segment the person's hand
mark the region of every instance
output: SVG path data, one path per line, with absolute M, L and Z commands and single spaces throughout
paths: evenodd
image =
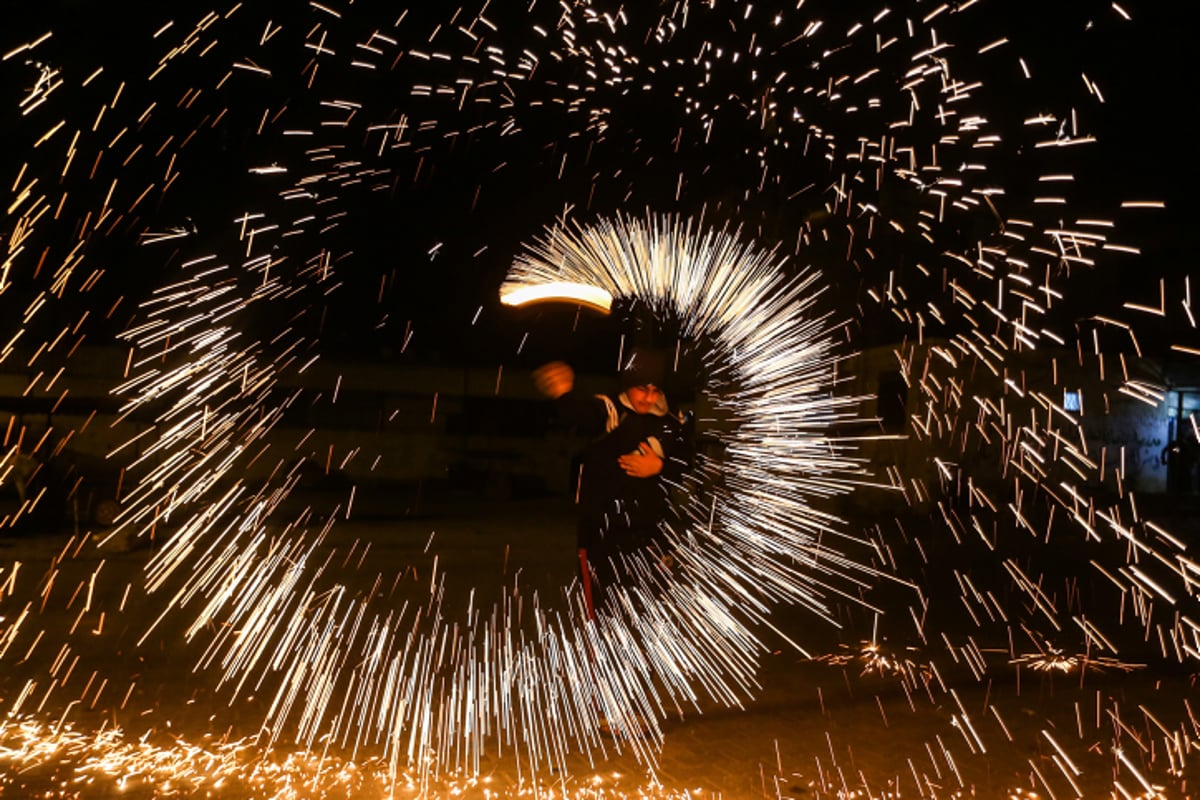
M 648 442 L 643 442 L 636 451 L 619 457 L 618 462 L 620 467 L 631 477 L 644 478 L 652 477 L 660 473 L 663 468 L 663 459 L 654 452 Z
M 574 373 L 572 368 L 564 362 L 551 362 L 534 370 L 532 374 L 535 386 L 540 393 L 551 399 L 557 399 L 573 389 L 574 381 Z

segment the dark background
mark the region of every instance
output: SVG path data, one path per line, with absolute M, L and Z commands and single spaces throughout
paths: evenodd
M 731 102 L 718 85 L 696 95 L 718 110 L 712 141 L 677 144 L 676 108 L 655 97 L 601 96 L 588 102 L 609 105 L 608 130 L 593 150 L 577 136 L 580 123 L 554 109 L 521 108 L 523 131 L 505 138 L 486 131 L 449 136 L 420 159 L 380 160 L 392 190 L 368 195 L 348 190 L 341 206 L 349 212 L 330 238 L 331 250 L 353 253 L 338 272 L 342 285 L 308 314 L 325 351 L 432 362 L 531 363 L 569 351 L 578 358 L 622 333 L 632 329 L 628 317 L 576 326 L 574 309 L 504 312 L 495 292 L 515 252 L 572 203 L 575 216 L 647 209 L 705 215 L 713 224 L 733 223 L 764 246 L 790 251 L 804 222 L 819 231 L 827 194 L 802 190 L 821 181 L 820 162 L 793 164 L 790 156 L 769 155 L 779 180 L 758 190 L 756 146 L 749 137 L 770 138 L 745 119 L 746 96 Z M 1077 178 L 1069 214 L 1109 216 L 1123 199 L 1165 199 L 1166 211 L 1124 213 L 1113 239 L 1142 248 L 1141 258 L 1119 258 L 1065 277 L 1072 289 L 1059 311 L 1069 319 L 1118 314 L 1124 301 L 1154 302 L 1162 276 L 1169 297 L 1179 295 L 1189 264 L 1195 161 L 1190 106 L 1198 88 L 1188 53 L 1186 7 L 1171 2 L 1127 4 L 1133 20 L 1126 23 L 1107 3 L 1038 3 L 1019 1 L 944 26 L 952 42 L 956 25 L 996 24 L 995 37 L 1009 37 L 1008 51 L 987 76 L 987 107 L 1001 127 L 1019 127 L 1019 117 L 1039 108 L 1062 116 L 1076 108 L 1082 129 L 1099 132 L 1101 143 L 1069 153 L 1036 154 L 1017 144 L 987 160 L 1000 183 L 1022 184 L 1046 169 L 1075 171 Z M 155 286 L 155 272 L 192 254 L 228 246 L 228 223 L 242 209 L 277 204 L 278 183 L 246 177 L 248 167 L 300 158 L 292 142 L 253 134 L 263 106 L 303 115 L 304 81 L 297 70 L 278 70 L 268 83 L 230 91 L 227 121 L 201 138 L 171 191 L 104 241 L 90 241 L 90 259 L 118 261 L 97 296 L 63 302 L 106 307 L 126 296 L 107 333 L 116 333 L 130 322 L 137 297 Z M 123 103 L 162 101 L 144 135 L 151 142 L 155 126 L 188 125 L 187 109 L 171 111 L 165 101 L 186 90 L 190 72 L 176 68 L 144 84 L 164 45 L 212 3 L 145 4 L 55 0 L 19 6 L 0 37 L 5 51 L 52 28 L 54 36 L 33 55 L 78 76 L 103 63 L 107 75 L 132 75 Z M 831 287 L 826 302 L 839 316 L 851 318 L 857 346 L 897 341 L 908 329 L 863 304 L 893 263 L 901 272 L 928 257 L 915 237 L 878 236 L 874 265 L 845 257 L 844 241 L 835 238 L 824 250 L 815 236 L 795 263 L 810 261 L 825 270 Z M 253 46 L 265 20 L 288 20 L 289 8 L 250 2 L 220 41 L 211 61 L 225 64 Z M 410 58 L 398 73 L 345 83 L 380 119 L 409 111 L 409 102 L 395 87 L 414 83 Z M 70 112 L 76 98 L 67 95 L 37 121 L 4 126 L 3 143 L 10 174 L 46 123 Z M 529 34 L 524 3 L 490 5 L 488 12 L 501 30 L 491 37 L 518 48 Z M 722 23 L 729 10 L 720 6 L 708 18 L 697 9 L 683 53 L 702 37 L 734 47 L 745 38 Z M 198 233 L 175 251 L 131 248 L 139 230 L 193 225 Z M 36 73 L 21 54 L 0 65 L 4 103 L 15 104 Z M 909 186 L 884 186 L 876 199 L 885 218 L 905 220 L 915 204 Z M 968 249 L 987 232 L 984 220 L 937 231 L 937 248 Z M 394 3 L 356 3 L 343 26 L 368 28 L 396 15 Z M 1148 347 L 1165 348 L 1183 334 L 1178 314 L 1146 333 Z M 834 29 L 874 13 L 874 7 L 848 3 L 831 12 L 826 25 Z M 415 29 L 444 20 L 450 9 L 414 8 L 405 23 Z M 296 312 L 276 307 L 246 321 L 270 331 Z M 914 306 L 945 289 L 938 281 L 912 281 Z M 554 99 L 560 89 L 523 89 L 522 102 Z M 1106 103 L 1088 102 L 1081 72 L 1101 87 Z M 157 42 L 150 38 L 170 13 L 177 25 Z M 193 74 L 198 88 L 212 84 L 222 71 L 209 67 L 210 74 Z M 1036 80 L 1023 80 L 1014 62 L 1024 54 Z M 431 83 L 452 78 L 435 62 L 429 66 Z M 471 129 L 470 110 L 454 123 L 457 130 Z M 479 123 L 497 118 L 489 106 L 479 111 Z M 681 173 L 688 178 L 682 198 L 674 198 Z M 960 31 L 985 42 L 993 31 Z M 846 129 L 874 129 L 855 120 Z M 628 13 L 658 13 L 650 5 Z

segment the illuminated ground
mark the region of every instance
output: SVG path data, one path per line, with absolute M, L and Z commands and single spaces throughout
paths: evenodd
M 477 779 L 450 763 L 408 770 L 396 794 L 508 796 L 538 791 L 607 796 L 611 791 L 730 797 L 885 797 L 898 786 L 901 797 L 1012 796 L 1125 796 L 1147 796 L 1146 786 L 1163 786 L 1165 797 L 1184 796 L 1191 785 L 1170 775 L 1194 757 L 1200 722 L 1186 720 L 1200 697 L 1185 671 L 1105 669 L 1084 674 L 997 667 L 985 684 L 976 680 L 962 650 L 955 659 L 939 641 L 924 649 L 864 654 L 859 643 L 871 633 L 860 612 L 846 612 L 847 629 L 839 633 L 786 613 L 776 619 L 781 631 L 813 649 L 811 661 L 780 640 L 778 650 L 763 667 L 761 687 L 744 712 L 701 701 L 701 711 L 668 714 L 658 765 L 639 763 L 625 743 L 608 738 L 594 762 L 572 756 L 565 787 L 559 774 L 513 761 L 513 748 L 489 748 Z M 76 558 L 64 558 L 38 617 L 46 636 L 0 680 L 0 704 L 11 709 L 31 678 L 53 672 L 57 685 L 32 689 L 0 733 L 0 791 L 18 796 L 119 797 L 378 797 L 387 795 L 387 766 L 332 746 L 326 752 L 303 754 L 281 741 L 266 758 L 252 740 L 263 710 L 258 695 L 247 690 L 230 706 L 230 692 L 214 690 L 215 671 L 192 673 L 197 656 L 170 626 L 162 627 L 139 648 L 132 645 L 158 608 L 135 587 L 149 549 L 91 551 L 86 545 Z M 371 540 L 371 565 L 381 571 L 413 564 L 413 526 L 435 532 L 455 574 L 482 587 L 508 585 L 520 563 L 521 579 L 553 592 L 557 574 L 571 578 L 569 509 L 555 499 L 434 509 L 411 520 L 359 519 L 339 527 L 342 547 L 356 536 Z M 6 582 L 19 561 L 17 589 L 80 541 L 66 531 L 3 541 L 0 551 Z M 59 648 L 71 626 L 93 626 L 95 652 L 78 647 L 64 659 Z M 1010 655 L 982 648 L 978 655 L 995 667 Z M 119 606 L 129 584 L 123 610 L 99 620 L 96 609 Z M 91 575 L 96 575 L 90 611 L 83 613 Z M 22 607 L 15 596 L 5 596 L 3 609 Z M 1181 698 L 1187 710 L 1183 726 L 1178 721 Z

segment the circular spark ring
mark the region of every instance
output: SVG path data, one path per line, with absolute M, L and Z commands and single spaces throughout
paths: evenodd
M 309 747 L 328 737 L 362 746 L 378 742 L 394 763 L 421 763 L 430 753 L 476 768 L 486 737 L 517 739 L 534 760 L 597 747 L 596 714 L 605 713 L 618 727 L 634 715 L 657 721 L 664 703 L 694 704 L 698 687 L 720 702 L 735 703 L 754 683 L 755 662 L 763 650 L 753 629 L 776 602 L 799 603 L 828 618 L 827 587 L 866 569 L 821 543 L 837 521 L 810 508 L 806 499 L 840 493 L 860 470 L 827 435 L 826 427 L 847 415 L 850 401 L 832 398 L 833 354 L 822 320 L 807 318 L 816 278 L 784 278 L 781 260 L 737 242 L 735 236 L 662 220 L 604 225 L 587 239 L 622 261 L 570 262 L 579 282 L 643 301 L 684 320 L 684 335 L 709 342 L 709 390 L 731 415 L 743 416 L 727 442 L 728 462 L 700 464 L 696 475 L 719 471 L 721 488 L 695 498 L 688 528 L 674 532 L 688 568 L 674 585 L 629 588 L 641 610 L 636 616 L 617 612 L 583 628 L 575 609 L 536 609 L 536 637 L 514 628 L 512 608 L 477 606 L 473 597 L 462 619 L 443 617 L 437 591 L 426 606 L 394 608 L 382 592 L 365 596 L 327 576 L 322 549 L 329 527 L 290 522 L 278 538 L 271 527 L 280 503 L 299 485 L 299 470 L 285 466 L 263 490 L 238 475 L 296 398 L 279 385 L 286 374 L 312 364 L 294 356 L 311 346 L 302 327 L 305 305 L 333 290 L 338 276 L 326 240 L 343 214 L 323 209 L 325 199 L 377 178 L 369 168 L 319 147 L 250 167 L 256 181 L 281 180 L 297 169 L 302 175 L 279 193 L 285 203 L 314 211 L 284 224 L 275 209 L 243 211 L 219 255 L 194 248 L 197 228 L 187 223 L 139 230 L 140 245 L 181 248 L 190 255 L 141 304 L 138 321 L 119 334 L 131 347 L 126 382 L 115 387 L 123 415 L 154 409 L 154 437 L 120 443 L 111 452 L 139 475 L 113 533 L 148 538 L 162 524 L 176 525 L 147 568 L 146 589 L 164 597 L 164 611 L 138 639 L 144 643 L 179 608 L 192 615 L 184 638 L 208 640 L 200 664 L 220 671 L 219 683 L 237 695 L 253 687 L 273 687 L 267 713 L 268 744 L 289 732 Z M 278 302 L 302 308 L 283 328 L 258 341 L 238 325 L 239 318 Z M 205 17 L 161 63 L 175 67 L 193 50 L 205 53 L 220 42 L 215 18 Z M 179 177 L 175 157 L 185 155 L 189 141 L 166 129 L 165 192 Z M 223 83 L 272 79 L 272 70 L 239 56 Z M 410 144 L 404 122 L 366 129 L 386 150 Z M 321 101 L 321 116 L 353 118 L 355 103 Z M 396 48 L 395 39 L 372 33 L 362 45 L 371 52 Z M 198 135 L 227 117 L 225 110 L 196 120 Z M 542 243 L 541 252 L 572 242 L 560 231 Z M 269 20 L 259 46 L 283 38 Z M 187 85 L 179 107 L 190 111 L 198 93 Z M 655 738 L 629 744 L 647 759 Z M 153 184 L 128 205 L 132 213 L 157 186 Z M 131 102 L 119 89 L 104 108 Z M 48 99 L 40 82 L 32 107 Z M 528 260 L 515 274 L 533 277 Z M 571 42 L 574 59 L 591 59 Z M 283 128 L 283 138 L 310 132 Z M 147 155 L 136 148 L 124 163 Z M 71 173 L 72 149 L 61 172 Z
M 292 544 L 285 568 L 249 548 L 244 551 L 254 570 L 228 572 L 226 593 L 258 598 L 224 619 L 243 633 L 225 645 L 224 664 L 251 661 L 264 642 L 286 637 L 293 643 L 268 667 L 288 676 L 272 706 L 276 731 L 294 714 L 304 739 L 329 735 L 385 740 L 393 759 L 400 741 L 407 742 L 404 761 L 466 745 L 468 763 L 480 756 L 481 732 L 517 739 L 533 752 L 555 760 L 571 750 L 596 748 L 597 713 L 618 729 L 650 723 L 653 735 L 628 742 L 638 756 L 652 761 L 662 709 L 695 705 L 701 694 L 721 703 L 736 703 L 754 683 L 755 667 L 765 650 L 757 632 L 776 604 L 802 605 L 829 619 L 828 591 L 841 594 L 872 571 L 822 542 L 840 536 L 839 521 L 808 502 L 846 491 L 863 476 L 861 468 L 828 430 L 851 416 L 857 400 L 833 395 L 836 356 L 825 318 L 810 313 L 820 290 L 815 272 L 789 277 L 781 260 L 726 233 L 663 217 L 637 222 L 621 218 L 586 228 L 553 229 L 514 264 L 506 290 L 567 281 L 647 304 L 664 317 L 680 320 L 682 337 L 705 345 L 706 395 L 736 423 L 721 434 L 728 456 L 717 461 L 701 459 L 688 485 L 692 497 L 682 510 L 686 525 L 669 533 L 683 565 L 680 576 L 667 582 L 648 563 L 635 570 L 643 580 L 619 590 L 607 613 L 586 624 L 575 592 L 568 610 L 534 607 L 536 637 L 524 638 L 510 609 L 497 606 L 484 618 L 470 608 L 462 620 L 427 613 L 413 636 L 375 597 L 359 602 L 325 602 L 296 589 L 312 552 Z M 356 689 L 361 716 L 351 724 L 325 706 L 329 699 Z M 337 688 L 299 706 L 296 688 L 307 683 Z M 305 611 L 299 618 L 261 611 L 292 604 Z M 405 703 L 379 689 L 409 682 Z M 442 662 L 437 643 L 449 640 L 454 657 Z M 361 652 L 371 656 L 348 665 L 346 654 Z M 267 581 L 263 574 L 277 569 L 285 574 Z M 331 627 L 350 633 L 329 638 Z M 349 594 L 335 584 L 335 598 Z

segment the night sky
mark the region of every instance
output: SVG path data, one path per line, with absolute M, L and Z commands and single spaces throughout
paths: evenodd
M 447 135 L 416 160 L 408 152 L 373 164 L 389 174 L 390 191 L 340 197 L 349 212 L 329 238 L 330 249 L 350 254 L 341 269 L 342 288 L 325 300 L 320 332 L 325 350 L 439 361 L 536 361 L 563 350 L 560 332 L 574 311 L 505 312 L 496 303 L 496 290 L 515 252 L 570 206 L 575 217 L 647 210 L 701 214 L 713 224 L 733 224 L 765 246 L 793 250 L 800 225 L 820 230 L 829 194 L 809 188 L 830 177 L 821 159 L 769 153 L 772 177 L 764 182 L 755 138 L 771 139 L 746 109 L 755 99 L 714 84 L 695 96 L 714 107 L 715 133 L 704 142 L 678 126 L 680 106 L 634 92 L 599 93 L 588 101 L 609 109 L 602 137 L 553 105 L 563 83 L 588 76 L 568 73 L 519 89 L 521 133 L 501 137 L 485 125 L 497 116 L 490 106 L 459 114 Z M 988 76 L 989 112 L 1005 127 L 1033 107 L 1061 115 L 1077 107 L 1082 129 L 1098 132 L 1101 143 L 1047 159 L 1017 143 L 987 162 L 1007 185 L 1030 184 L 1037 171 L 1071 169 L 1077 177 L 1071 213 L 1106 215 L 1123 199 L 1163 199 L 1168 209 L 1123 219 L 1117 239 L 1143 249 L 1143 261 L 1125 259 L 1068 280 L 1087 288 L 1065 300 L 1063 313 L 1081 318 L 1111 307 L 1126 294 L 1158 293 L 1148 274 L 1182 275 L 1190 265 L 1189 236 L 1195 172 L 1188 106 L 1196 91 L 1196 71 L 1185 59 L 1188 27 L 1180 4 L 1152 3 L 1130 7 L 1127 23 L 1106 4 L 1007 3 L 994 35 L 1010 38 L 1008 61 L 1027 52 L 1036 80 L 1024 81 L 1015 65 Z M 193 252 L 229 246 L 222 239 L 230 220 L 244 209 L 278 208 L 281 182 L 248 175 L 250 167 L 302 160 L 303 145 L 255 134 L 262 108 L 287 108 L 294 125 L 312 121 L 316 93 L 305 91 L 302 64 L 286 53 L 269 80 L 232 86 L 212 108 L 228 108 L 222 125 L 200 136 L 173 189 L 104 241 L 90 243 L 96 259 L 119 262 L 87 304 L 107 305 L 123 294 L 126 308 L 154 284 L 154 271 Z M 109 74 L 129 74 L 128 104 L 148 102 L 214 83 L 220 71 L 193 66 L 143 81 L 163 48 L 150 39 L 168 13 L 157 4 L 54 1 L 23 6 L 2 37 L 6 49 L 52 29 L 55 35 L 35 54 L 70 73 L 85 73 L 102 63 Z M 884 315 L 861 312 L 868 291 L 879 286 L 879 270 L 847 259 L 843 240 L 823 243 L 815 234 L 793 261 L 819 264 L 830 277 L 829 305 L 837 313 L 856 318 L 858 345 L 892 342 L 905 334 Z M 910 236 L 878 235 L 871 255 L 904 273 L 939 249 L 967 250 L 994 232 L 987 214 L 938 229 L 933 249 Z M 411 112 L 397 86 L 415 82 L 411 58 L 390 74 L 332 79 L 382 119 Z M 221 57 L 252 49 L 266 20 L 287 21 L 280 5 L 248 3 L 220 40 Z M 698 7 L 677 51 L 686 54 L 702 39 L 735 48 L 747 35 Z M 523 3 L 490 6 L 500 39 L 514 48 L 533 40 Z M 920 203 L 906 184 L 891 181 L 873 198 L 885 217 L 910 224 Z M 193 226 L 198 233 L 174 254 L 132 246 L 141 230 Z M 0 66 L 4 102 L 14 106 L 37 73 L 19 55 Z M 390 3 L 358 3 L 340 24 L 366 30 L 394 17 Z M 184 130 L 197 118 L 163 103 L 143 134 L 149 144 L 177 123 Z M 4 148 L 15 168 L 41 126 L 4 126 Z M 578 350 L 630 327 L 620 320 L 590 321 L 571 347 Z M 804 68 L 805 53 L 789 54 L 792 43 L 771 40 L 766 26 L 758 43 L 777 50 L 779 63 Z M 874 11 L 863 4 L 846 4 L 826 24 L 835 30 Z M 213 4 L 189 2 L 172 5 L 178 29 Z M 290 318 L 295 310 L 276 308 L 246 322 L 271 328 Z M 433 27 L 449 10 L 411 12 L 404 25 Z M 454 80 L 454 69 L 431 62 L 429 83 Z M 1081 71 L 1100 87 L 1106 103 L 1088 102 Z M 900 73 L 906 64 L 883 55 L 877 66 Z M 104 190 L 104 181 L 72 187 L 77 194 Z M 657 12 L 649 5 L 628 10 L 636 21 Z M 853 118 L 845 134 L 878 127 Z M 117 313 L 111 323 L 114 333 L 130 320 Z M 70 99 L 44 117 L 69 113 Z M 831 113 L 819 122 L 836 128 L 841 121 Z M 295 3 L 297 16 L 310 13 L 306 3 Z M 951 41 L 959 21 L 945 25 Z M 1008 107 L 1006 93 L 1022 98 Z

